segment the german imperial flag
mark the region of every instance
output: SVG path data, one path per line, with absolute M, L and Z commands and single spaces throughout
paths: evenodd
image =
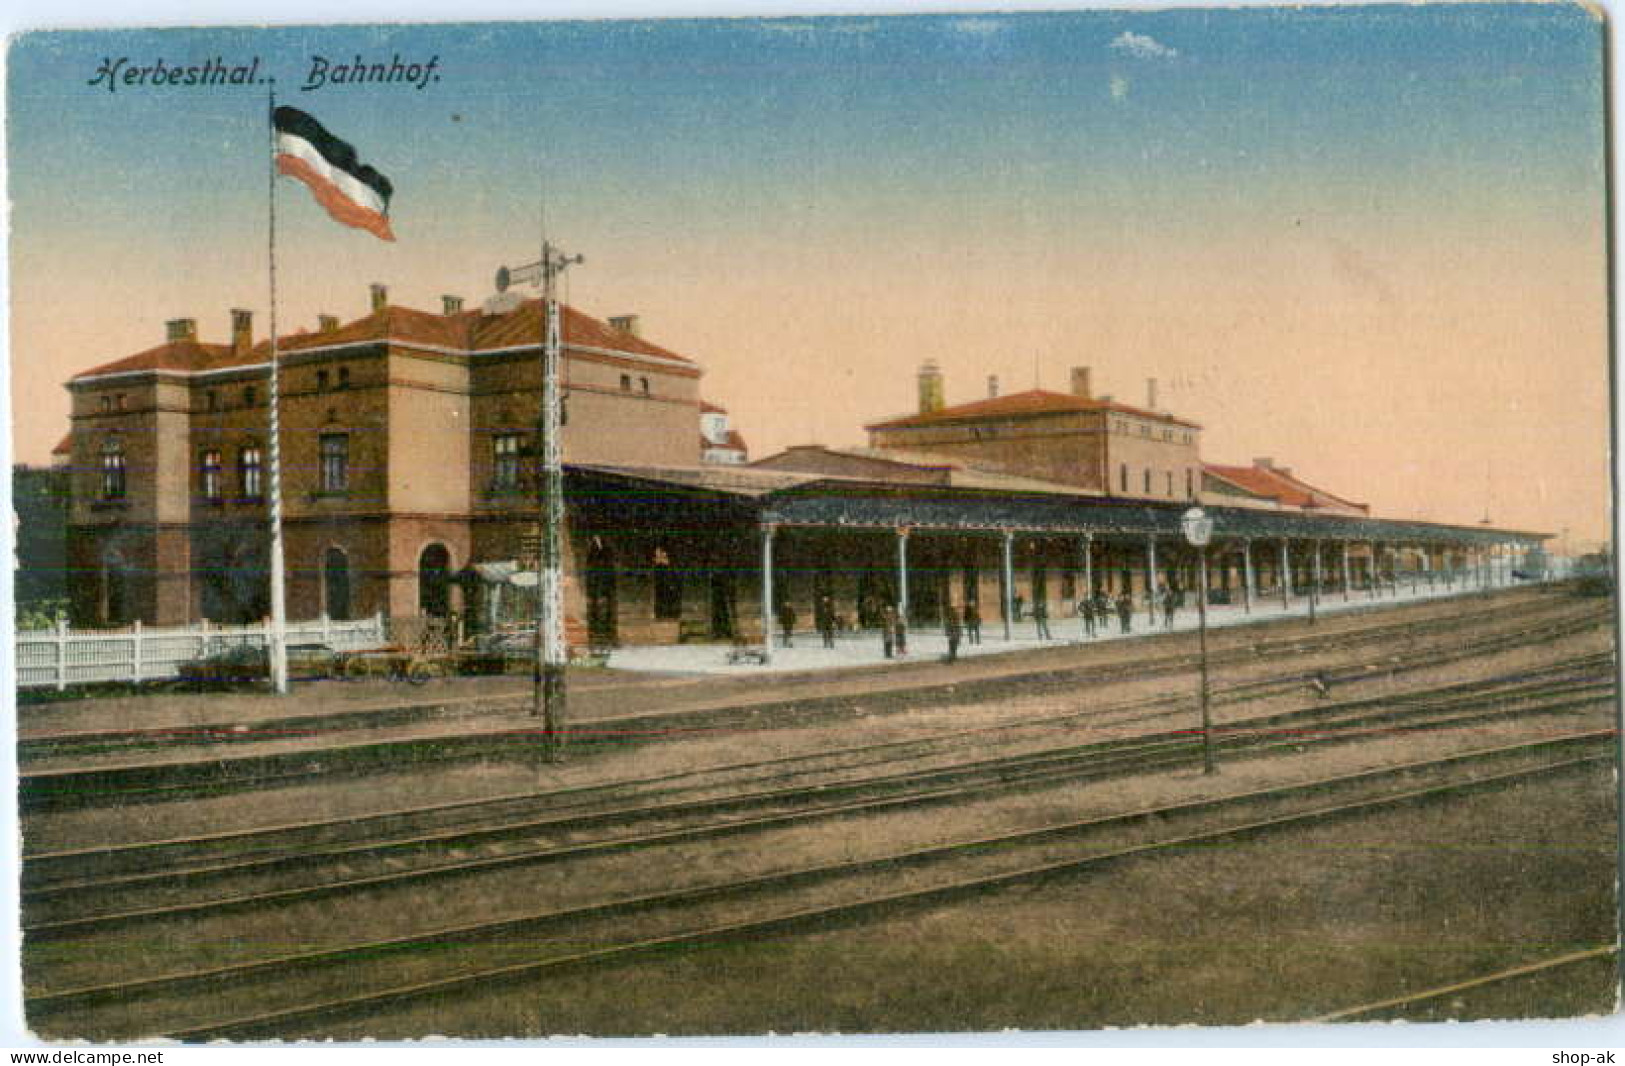
M 393 189 L 391 182 L 373 167 L 361 164 L 352 145 L 331 135 L 313 116 L 292 107 L 279 106 L 273 112 L 276 150 L 275 165 L 280 173 L 301 180 L 334 220 L 351 227 L 363 229 L 386 241 L 394 241 L 388 217 L 388 208 Z

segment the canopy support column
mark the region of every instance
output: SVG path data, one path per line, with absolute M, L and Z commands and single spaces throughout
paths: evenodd
M 1250 539 L 1244 538 L 1242 542 L 1244 571 L 1243 580 L 1244 613 L 1250 614 L 1256 592 L 1255 574 L 1252 561 Z
M 762 535 L 761 576 L 761 605 L 764 663 L 771 664 L 773 657 L 774 588 L 773 579 L 773 558 L 775 527 L 771 524 L 765 524 L 761 527 Z
M 909 528 L 899 526 L 896 530 L 899 600 L 898 605 L 898 618 L 905 628 L 909 626 L 909 611 L 908 554 Z
M 1002 575 L 1001 588 L 1003 603 L 1004 637 L 1006 641 L 1012 640 L 1013 592 L 1014 573 L 1013 568 L 1013 548 L 1014 532 L 1006 529 L 1003 533 L 1002 550 Z
M 1147 537 L 1147 566 L 1145 586 L 1146 590 L 1146 605 L 1148 613 L 1149 624 L 1154 627 L 1156 623 L 1156 606 L 1158 581 L 1157 572 L 1156 538 L 1153 534 Z

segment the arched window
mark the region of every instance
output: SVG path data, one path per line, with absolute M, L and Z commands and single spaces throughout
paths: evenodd
M 200 460 L 200 486 L 201 494 L 206 501 L 218 503 L 222 496 L 222 458 L 220 450 L 212 448 L 203 451 Z
M 263 498 L 263 457 L 261 449 L 257 442 L 250 442 L 239 448 L 238 465 L 240 497 L 245 500 L 259 500 Z
M 631 392 L 631 376 L 624 374 L 620 376 L 620 387 L 622 391 Z
M 443 617 L 450 612 L 450 574 L 451 562 L 448 548 L 439 544 L 432 544 L 422 550 L 419 565 L 419 609 L 421 615 Z
M 100 453 L 101 465 L 101 499 L 106 500 L 123 500 L 126 495 L 126 462 L 122 444 L 118 437 L 110 436 L 104 442 Z

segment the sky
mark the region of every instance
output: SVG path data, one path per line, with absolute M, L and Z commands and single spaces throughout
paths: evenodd
M 912 409 L 919 362 L 937 360 L 951 404 L 981 397 L 992 373 L 1008 392 L 1035 385 L 1065 392 L 1070 366 L 1091 365 L 1096 391 L 1141 404 L 1154 376 L 1163 407 L 1203 425 L 1202 457 L 1229 464 L 1264 456 L 1382 515 L 1570 533 L 1571 546 L 1604 538 L 1610 518 L 1602 24 L 1577 5 L 1457 5 L 552 22 L 430 26 L 48 32 L 15 38 L 8 57 L 13 448 L 17 461 L 42 462 L 66 430 L 66 377 L 160 342 L 167 318 L 196 317 L 205 340 L 225 341 L 232 306 L 267 315 L 268 85 L 208 88 L 90 85 L 103 60 L 128 56 L 133 65 L 260 61 L 280 100 L 309 111 L 394 181 L 393 245 L 333 224 L 295 183 L 278 184 L 278 317 L 284 332 L 366 313 L 369 282 L 388 283 L 394 302 L 433 309 L 444 292 L 482 300 L 497 266 L 534 260 L 542 229 L 587 260 L 568 274 L 568 299 L 590 315 L 640 314 L 647 337 L 703 364 L 705 397 L 726 406 L 757 457 L 797 443 L 862 444 L 862 424 Z M 386 62 L 438 60 L 439 80 L 425 85 L 334 85 L 303 91 L 313 60 Z

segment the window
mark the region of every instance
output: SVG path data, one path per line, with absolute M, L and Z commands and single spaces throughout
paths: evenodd
M 116 394 L 114 406 L 117 410 L 122 411 L 126 409 L 126 394 Z
M 113 409 L 113 397 L 105 395 L 100 398 L 100 410 L 104 413 L 110 413 Z
M 126 494 L 126 462 L 121 442 L 115 437 L 109 437 L 104 443 L 101 450 L 101 496 L 103 500 L 122 500 Z
M 1166 472 L 1166 494 L 1171 498 L 1174 494 L 1174 479 L 1172 470 Z
M 620 389 L 627 392 L 631 391 L 631 379 L 630 375 L 620 375 Z
M 348 387 L 350 383 L 350 372 L 348 367 L 340 367 L 337 372 L 338 380 L 338 388 L 343 389 Z
M 1150 495 L 1152 490 L 1152 472 L 1148 467 L 1143 473 L 1143 491 L 1145 495 Z
M 253 386 L 246 386 L 243 392 L 243 401 L 245 406 L 255 406 L 257 402 L 257 389 Z
M 639 380 L 641 391 L 644 395 L 648 395 L 650 392 L 650 387 L 648 377 L 640 377 Z
M 243 446 L 239 451 L 238 462 L 240 497 L 245 500 L 258 500 L 263 498 L 263 469 L 262 452 L 259 445 L 251 443 Z
M 348 483 L 347 473 L 348 459 L 348 436 L 344 434 L 323 434 L 320 438 L 320 457 L 321 491 L 335 493 L 347 491 Z
M 493 463 L 491 487 L 496 490 L 509 490 L 518 489 L 520 482 L 520 464 L 522 437 L 519 433 L 504 433 L 496 435 L 493 439 Z
M 1188 467 L 1185 471 L 1185 494 L 1187 498 L 1195 499 L 1193 470 Z
M 211 502 L 220 502 L 222 494 L 221 474 L 222 470 L 221 452 L 217 449 L 208 449 L 202 453 L 200 463 L 200 472 L 201 492 L 204 498 Z
M 1070 601 L 1076 597 L 1076 576 L 1072 571 L 1068 570 L 1062 573 L 1060 595 L 1063 600 Z
M 218 409 L 218 393 L 214 390 L 207 390 L 205 393 L 205 409 L 208 411 L 214 411 Z
M 1120 465 L 1120 492 L 1125 493 L 1129 492 L 1129 474 L 1127 464 L 1125 463 Z
M 316 379 L 316 387 L 318 391 L 326 391 L 329 387 L 329 371 L 325 369 L 317 370 Z

